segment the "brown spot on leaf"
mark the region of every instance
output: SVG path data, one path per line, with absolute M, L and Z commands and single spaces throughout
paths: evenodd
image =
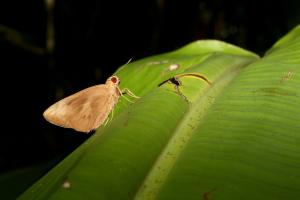
M 277 87 L 267 87 L 265 88 L 261 88 L 259 91 L 266 96 L 296 96 L 296 93 L 292 92 L 288 90 Z
M 217 189 L 215 188 L 213 188 L 213 189 L 207 192 L 204 192 L 203 194 L 203 198 L 204 200 L 208 200 L 211 199 L 212 193 L 213 192 Z

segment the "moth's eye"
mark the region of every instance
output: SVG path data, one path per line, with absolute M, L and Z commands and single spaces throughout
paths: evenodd
M 118 78 L 117 77 L 113 77 L 112 76 L 111 81 L 116 84 L 117 82 L 118 84 Z

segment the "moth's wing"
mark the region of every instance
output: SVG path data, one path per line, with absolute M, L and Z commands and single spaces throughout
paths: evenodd
M 104 84 L 102 85 L 96 85 L 78 92 L 74 94 L 59 101 L 51 106 L 44 112 L 44 116 L 47 121 L 56 125 L 67 128 L 72 128 L 78 131 L 83 132 L 89 132 L 97 128 L 104 122 L 112 108 L 109 106 L 112 96 L 111 88 Z

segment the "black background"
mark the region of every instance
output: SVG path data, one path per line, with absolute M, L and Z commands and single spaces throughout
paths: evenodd
M 277 40 L 300 22 L 300 3 L 296 0 L 274 1 L 263 1 L 259 0 L 243 1 L 208 0 L 204 1 L 190 0 L 130 0 L 116 1 L 92 0 L 88 1 L 68 0 L 57 1 L 52 12 L 54 18 L 55 38 L 55 48 L 53 52 L 46 52 L 48 14 L 44 1 L 28 0 L 24 1 L 10 0 L 3 0 L 0 4 L 0 38 L 1 100 L 0 173 L 4 173 L 10 170 L 45 162 L 51 160 L 59 161 L 87 139 L 88 135 L 78 133 L 74 131 L 53 126 L 45 121 L 42 116 L 43 111 L 56 100 L 86 87 L 104 82 L 119 66 L 124 64 L 131 58 L 135 60 L 147 56 L 173 50 L 193 41 L 201 39 L 216 39 L 225 41 L 250 50 L 261 55 Z

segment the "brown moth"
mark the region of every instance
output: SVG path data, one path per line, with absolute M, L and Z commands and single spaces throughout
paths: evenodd
M 120 96 L 124 93 L 128 93 L 131 97 L 139 98 L 125 88 L 122 92 L 118 86 L 120 82 L 118 76 L 112 76 L 107 79 L 105 84 L 96 85 L 85 89 L 80 91 L 61 100 L 55 103 L 46 110 L 43 114 L 44 118 L 51 123 L 65 128 L 71 128 L 76 130 L 76 131 L 89 133 L 88 132 L 96 129 L 103 124 L 108 117 L 109 113 L 111 112 L 118 101 Z

